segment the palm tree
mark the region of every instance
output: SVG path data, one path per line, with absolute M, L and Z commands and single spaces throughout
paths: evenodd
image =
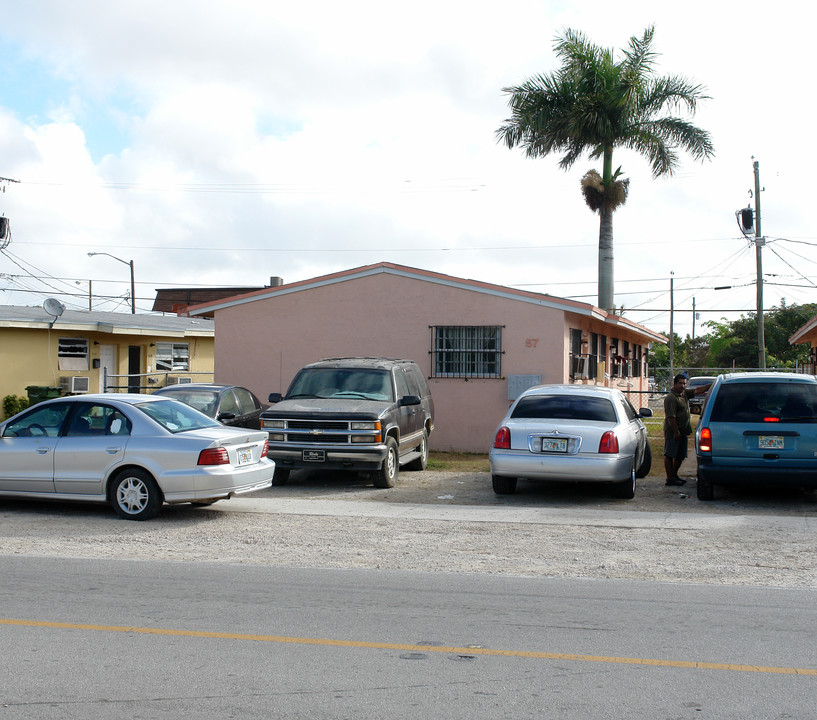
M 602 158 L 602 174 L 592 169 L 582 177 L 581 186 L 587 205 L 600 216 L 598 267 L 598 306 L 611 312 L 614 308 L 612 213 L 626 202 L 630 180 L 621 177 L 621 167 L 613 172 L 613 149 L 619 147 L 636 150 L 651 163 L 653 177 L 672 175 L 678 164 L 677 147 L 686 150 L 693 158 L 703 161 L 715 155 L 709 133 L 671 113 L 683 107 L 693 116 L 699 100 L 707 99 L 703 87 L 678 76 L 656 76 L 653 70 L 655 55 L 652 49 L 654 26 L 649 26 L 640 38 L 632 37 L 620 60 L 616 60 L 612 51 L 590 43 L 582 33 L 569 30 L 555 40 L 555 51 L 562 64 L 553 74 L 531 77 L 521 85 L 502 89 L 508 94 L 512 115 L 497 132 L 498 139 L 511 148 L 523 146 L 526 156 L 536 158 L 563 152 L 558 166 L 567 171 L 586 151 L 591 159 Z

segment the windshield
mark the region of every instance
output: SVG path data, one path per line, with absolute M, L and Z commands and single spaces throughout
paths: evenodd
M 305 368 L 297 375 L 288 392 L 287 399 L 300 398 L 355 398 L 380 401 L 395 401 L 389 371 L 339 368 Z
M 154 402 L 144 402 L 133 406 L 142 412 L 171 433 L 176 433 L 210 427 L 223 427 L 219 423 L 191 407 L 180 402 L 168 399 Z

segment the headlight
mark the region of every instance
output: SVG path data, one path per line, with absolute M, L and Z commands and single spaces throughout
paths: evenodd
M 285 429 L 286 425 L 285 421 L 281 419 L 263 419 L 263 427 L 270 429 Z
M 268 440 L 276 442 L 285 442 L 285 435 L 282 433 L 269 433 Z
M 380 430 L 380 421 L 352 421 L 351 424 L 351 431 Z

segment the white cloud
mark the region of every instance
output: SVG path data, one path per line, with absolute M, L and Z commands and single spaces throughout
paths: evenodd
M 713 99 L 702 105 L 695 121 L 712 132 L 718 156 L 704 167 L 683 156 L 677 177 L 652 181 L 646 161 L 626 152 L 615 157 L 632 181 L 629 203 L 615 215 L 617 291 L 625 308 L 647 303 L 655 315 L 632 314 L 660 331 L 667 328 L 669 273 L 675 272 L 679 331 L 690 331 L 692 296 L 700 309 L 754 309 L 754 287 L 716 292 L 706 287 L 751 282 L 755 256 L 737 230 L 733 212 L 749 202 L 753 154 L 762 164 L 763 231 L 774 237 L 811 238 L 805 164 L 794 141 L 808 135 L 812 107 L 790 69 L 806 64 L 810 29 L 771 7 L 737 15 L 696 1 L 678 9 L 644 2 L 628 3 L 626 14 L 606 3 L 512 0 L 499 7 L 447 0 L 406 5 L 370 1 L 244 2 L 144 0 L 138 3 L 32 1 L 9 6 L 1 31 L 17 50 L 16 67 L 35 62 L 50 73 L 37 113 L 19 110 L 12 96 L 0 109 L 2 175 L 24 180 L 2 196 L 3 211 L 12 218 L 14 240 L 8 251 L 65 281 L 93 278 L 102 293 L 125 294 L 128 276 L 85 255 L 102 244 L 117 256 L 135 259 L 140 307 L 148 309 L 155 288 L 167 283 L 264 284 L 272 274 L 292 280 L 384 260 L 594 300 L 598 220 L 584 206 L 577 184 L 592 162 L 584 158 L 567 174 L 551 159 L 533 161 L 496 144 L 495 131 L 508 113 L 501 88 L 555 67 L 551 40 L 568 25 L 582 30 L 594 41 L 619 48 L 654 21 L 660 72 L 685 74 L 706 85 Z M 780 252 L 805 276 L 815 278 L 815 248 L 779 243 Z M 808 283 L 768 250 L 763 267 L 801 285 Z M 770 288 L 769 297 L 808 303 L 810 290 Z M 0 302 L 26 302 L 31 296 L 2 292 Z M 0 257 L 0 273 L 19 273 Z

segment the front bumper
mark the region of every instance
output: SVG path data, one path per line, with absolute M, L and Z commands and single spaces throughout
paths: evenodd
M 281 445 L 269 444 L 268 457 L 274 460 L 278 469 L 288 469 L 305 468 L 335 470 L 355 470 L 364 471 L 377 470 L 382 466 L 387 454 L 386 444 L 351 446 Z M 311 460 L 305 459 L 305 452 L 310 455 L 314 451 L 324 451 L 324 460 Z

